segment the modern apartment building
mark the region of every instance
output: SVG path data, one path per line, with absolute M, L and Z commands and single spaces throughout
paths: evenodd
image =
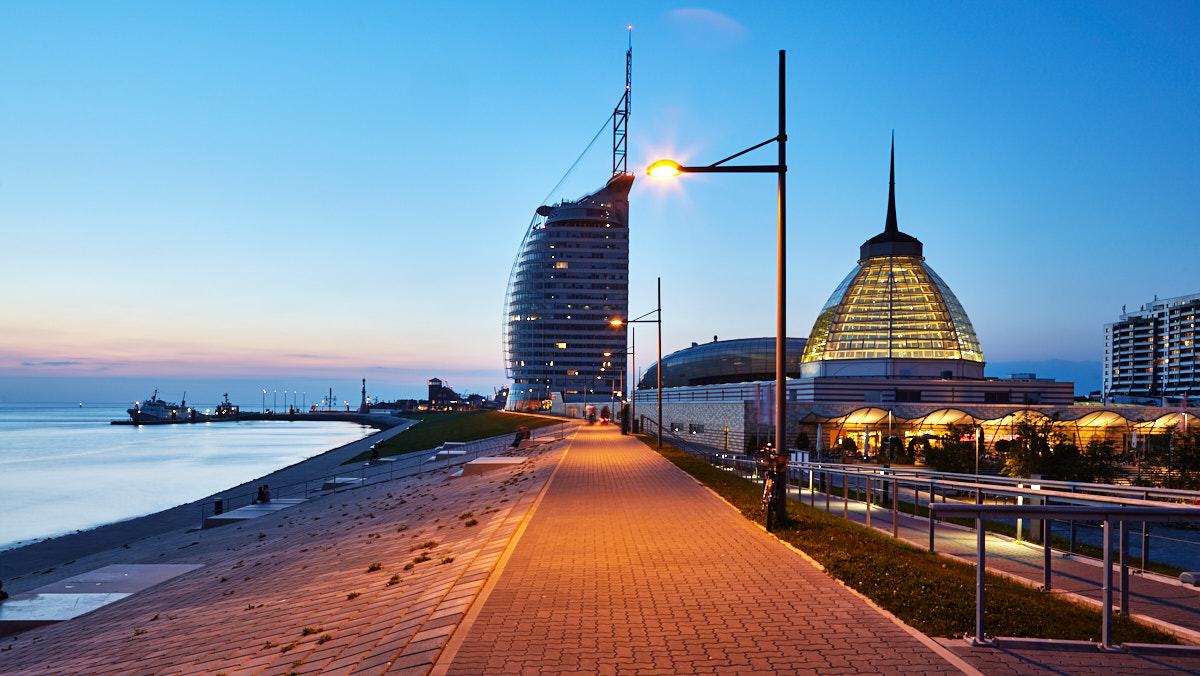
M 1106 398 L 1152 398 L 1192 396 L 1200 395 L 1200 364 L 1195 343 L 1196 318 L 1200 313 L 1200 293 L 1184 296 L 1155 300 L 1132 312 L 1122 311 L 1118 321 L 1105 325 L 1105 347 L 1103 393 Z

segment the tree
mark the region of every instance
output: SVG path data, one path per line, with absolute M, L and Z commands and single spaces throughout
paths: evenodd
M 806 432 L 800 431 L 797 436 L 795 442 L 795 448 L 802 450 L 809 450 L 811 442 Z
M 925 462 L 938 471 L 956 473 L 973 473 L 975 465 L 975 442 L 961 439 L 969 431 L 969 427 L 951 424 L 947 426 L 947 431 L 938 444 L 931 444 L 925 439 Z

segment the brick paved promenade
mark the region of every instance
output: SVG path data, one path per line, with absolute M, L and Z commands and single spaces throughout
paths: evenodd
M 614 427 L 582 428 L 484 602 L 478 602 L 434 670 L 451 674 L 512 673 L 955 673 L 959 671 L 928 639 L 922 640 L 825 574 L 813 564 L 748 521 L 726 503 L 632 437 L 621 437 Z
M 529 459 L 514 467 L 452 481 L 444 470 L 328 495 L 236 527 L 168 532 L 80 559 L 67 567 L 82 573 L 109 564 L 200 564 L 199 568 L 67 622 L 0 637 L 0 674 L 122 674 L 151 675 L 517 673 L 839 673 L 956 672 L 998 674 L 1147 674 L 1200 673 L 1200 658 L 1073 653 L 1059 650 L 970 649 L 961 640 L 929 639 L 897 623 L 835 581 L 633 438 L 620 436 L 613 427 L 582 428 L 571 445 L 559 442 L 515 453 Z

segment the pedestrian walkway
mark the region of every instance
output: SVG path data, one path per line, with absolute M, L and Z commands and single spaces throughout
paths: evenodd
M 833 579 L 634 438 L 620 435 L 614 427 L 581 428 L 527 525 L 484 599 L 479 599 L 435 667 L 435 673 L 464 674 L 503 673 L 953 673 L 972 670 L 934 642 L 903 625 Z

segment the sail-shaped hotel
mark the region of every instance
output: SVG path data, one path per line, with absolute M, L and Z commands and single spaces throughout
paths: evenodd
M 507 408 L 513 410 L 563 410 L 571 404 L 606 406 L 624 387 L 627 325 L 613 326 L 612 320 L 627 318 L 629 253 L 629 193 L 634 176 L 626 171 L 626 134 L 630 100 L 631 48 L 626 55 L 626 89 L 612 117 L 613 141 L 613 172 L 604 187 L 579 199 L 541 206 L 526 232 L 510 274 L 505 301 L 504 344 L 507 375 L 510 381 Z

